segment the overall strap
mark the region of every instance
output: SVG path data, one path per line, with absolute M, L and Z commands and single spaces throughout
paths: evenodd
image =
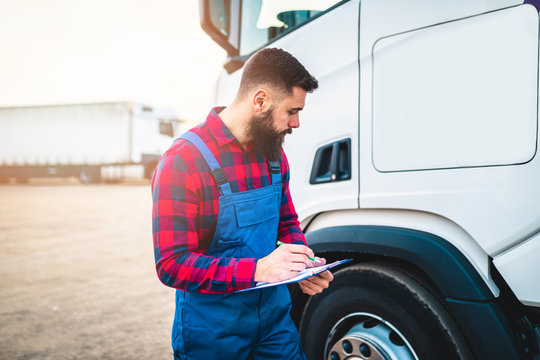
M 268 166 L 271 177 L 271 182 L 273 185 L 278 184 L 280 184 L 282 180 L 281 175 L 281 169 L 279 161 L 268 161 Z
M 221 195 L 226 195 L 231 193 L 231 188 L 225 173 L 208 147 L 202 140 L 198 135 L 192 132 L 186 132 L 179 137 L 182 139 L 184 139 L 192 143 L 199 151 L 208 165 L 210 169 L 211 174 L 215 181 L 218 186 L 218 189 Z

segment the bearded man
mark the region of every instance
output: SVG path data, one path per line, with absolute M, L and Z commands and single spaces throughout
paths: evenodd
M 238 92 L 233 102 L 228 107 L 212 109 L 205 122 L 181 136 L 162 157 L 152 179 L 153 207 L 153 238 L 157 274 L 162 283 L 176 289 L 176 307 L 172 335 L 174 359 L 305 359 L 297 331 L 289 314 L 291 302 L 287 287 L 283 285 L 243 292 L 238 291 L 255 286 L 256 282 L 275 282 L 291 278 L 307 267 L 316 265 L 307 258 L 314 256 L 301 231 L 289 190 L 289 165 L 281 146 L 286 135 L 299 126 L 299 112 L 304 108 L 306 95 L 318 87 L 318 82 L 292 55 L 280 49 L 263 49 L 254 54 L 245 65 Z M 322 292 L 334 277 L 327 271 L 298 283 L 304 293 L 311 295 Z M 283 245 L 275 246 L 279 240 Z

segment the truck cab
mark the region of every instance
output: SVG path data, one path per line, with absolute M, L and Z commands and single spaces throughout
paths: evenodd
M 540 327 L 540 159 L 537 155 L 539 99 L 539 2 L 510 0 L 457 0 L 449 2 L 418 0 L 277 1 L 200 0 L 201 26 L 229 54 L 216 86 L 216 105 L 227 105 L 234 98 L 244 64 L 251 54 L 264 47 L 279 47 L 291 53 L 319 80 L 319 89 L 308 96 L 299 129 L 287 138 L 284 146 L 291 168 L 291 192 L 308 245 L 319 255 L 330 261 L 346 257 L 355 259 L 352 264 L 336 272 L 329 289 L 310 298 L 291 287 L 294 316 L 308 359 L 539 359 Z

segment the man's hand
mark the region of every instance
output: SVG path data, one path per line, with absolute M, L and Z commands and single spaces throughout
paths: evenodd
M 315 276 L 306 279 L 299 282 L 299 286 L 304 293 L 308 295 L 314 295 L 320 293 L 325 289 L 328 288 L 329 284 L 334 278 L 331 272 L 327 270 Z
M 283 244 L 275 249 L 274 251 L 267 256 L 258 260 L 256 266 L 254 280 L 257 282 L 275 282 L 289 279 L 297 275 L 299 271 L 303 271 L 310 262 L 308 257 L 314 257 L 313 251 L 308 247 L 303 245 Z

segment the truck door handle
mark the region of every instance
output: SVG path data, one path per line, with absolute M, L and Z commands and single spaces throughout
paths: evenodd
M 350 138 L 346 138 L 323 146 L 317 150 L 313 164 L 310 179 L 310 184 L 318 184 L 338 181 L 342 181 L 351 179 L 351 142 Z

